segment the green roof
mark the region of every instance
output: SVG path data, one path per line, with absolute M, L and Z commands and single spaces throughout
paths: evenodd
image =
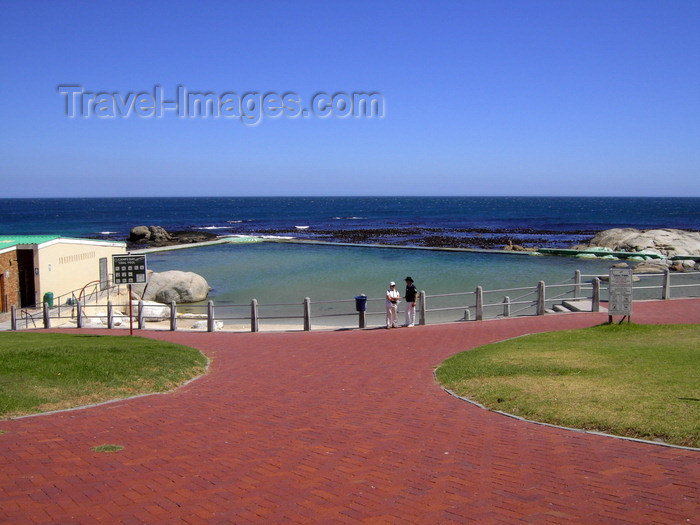
M 0 249 L 21 245 L 36 245 L 51 241 L 60 238 L 60 235 L 2 235 L 0 238 Z
M 0 250 L 11 248 L 22 245 L 39 245 L 56 240 L 67 241 L 65 242 L 76 241 L 85 242 L 93 244 L 101 243 L 104 244 L 126 244 L 122 241 L 118 241 L 95 239 L 68 237 L 63 237 L 60 235 L 0 235 Z

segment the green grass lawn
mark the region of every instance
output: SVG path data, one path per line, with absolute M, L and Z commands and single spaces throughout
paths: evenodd
M 459 395 L 476 401 L 490 408 L 530 419 L 559 425 L 700 448 L 700 325 L 657 325 L 611 324 L 586 329 L 537 334 L 480 347 L 457 355 L 445 361 L 435 372 L 442 385 Z
M 36 333 L 32 332 L 0 332 L 0 418 L 4 418 L 87 405 L 141 394 L 168 391 L 205 372 L 208 360 L 198 350 L 180 345 L 138 337 Z

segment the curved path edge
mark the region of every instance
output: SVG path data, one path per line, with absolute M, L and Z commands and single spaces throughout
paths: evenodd
M 478 408 L 446 394 L 434 380 L 432 370 L 450 355 L 476 346 L 529 333 L 590 326 L 607 321 L 607 314 L 587 313 L 428 326 L 394 330 L 244 334 L 143 331 L 140 335 L 197 347 L 211 360 L 210 373 L 171 393 L 130 399 L 84 409 L 0 422 L 0 523 L 420 523 L 511 522 L 700 523 L 700 454 L 697 450 L 666 447 L 533 424 Z M 699 323 L 700 299 L 635 303 L 632 321 L 640 323 Z M 108 443 L 126 447 L 112 454 L 93 452 L 93 447 Z

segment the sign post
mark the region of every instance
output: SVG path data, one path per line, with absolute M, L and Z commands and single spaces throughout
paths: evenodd
M 609 269 L 609 323 L 613 323 L 613 315 L 622 315 L 623 319 L 619 322 L 623 322 L 626 315 L 629 323 L 631 317 L 633 300 L 632 295 L 632 278 L 633 274 L 632 269 Z
M 132 284 L 141 284 L 146 283 L 147 271 L 146 255 L 113 255 L 113 274 L 114 284 L 128 284 L 130 329 L 130 335 L 133 335 L 132 294 Z

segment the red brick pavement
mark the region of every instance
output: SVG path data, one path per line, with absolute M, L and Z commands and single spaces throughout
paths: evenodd
M 10 523 L 459 523 L 566 522 L 589 523 L 700 523 L 700 452 L 618 439 L 528 423 L 485 410 L 446 394 L 433 380 L 433 367 L 450 355 L 474 346 L 527 333 L 594 325 L 606 320 L 606 314 L 564 314 L 391 330 L 258 334 L 142 332 L 144 336 L 187 344 L 201 349 L 212 360 L 210 373 L 169 394 L 146 396 L 94 407 L 0 422 L 0 521 Z M 700 322 L 700 300 L 635 303 L 635 322 Z M 125 450 L 109 454 L 92 452 L 92 448 L 105 443 L 123 445 Z

